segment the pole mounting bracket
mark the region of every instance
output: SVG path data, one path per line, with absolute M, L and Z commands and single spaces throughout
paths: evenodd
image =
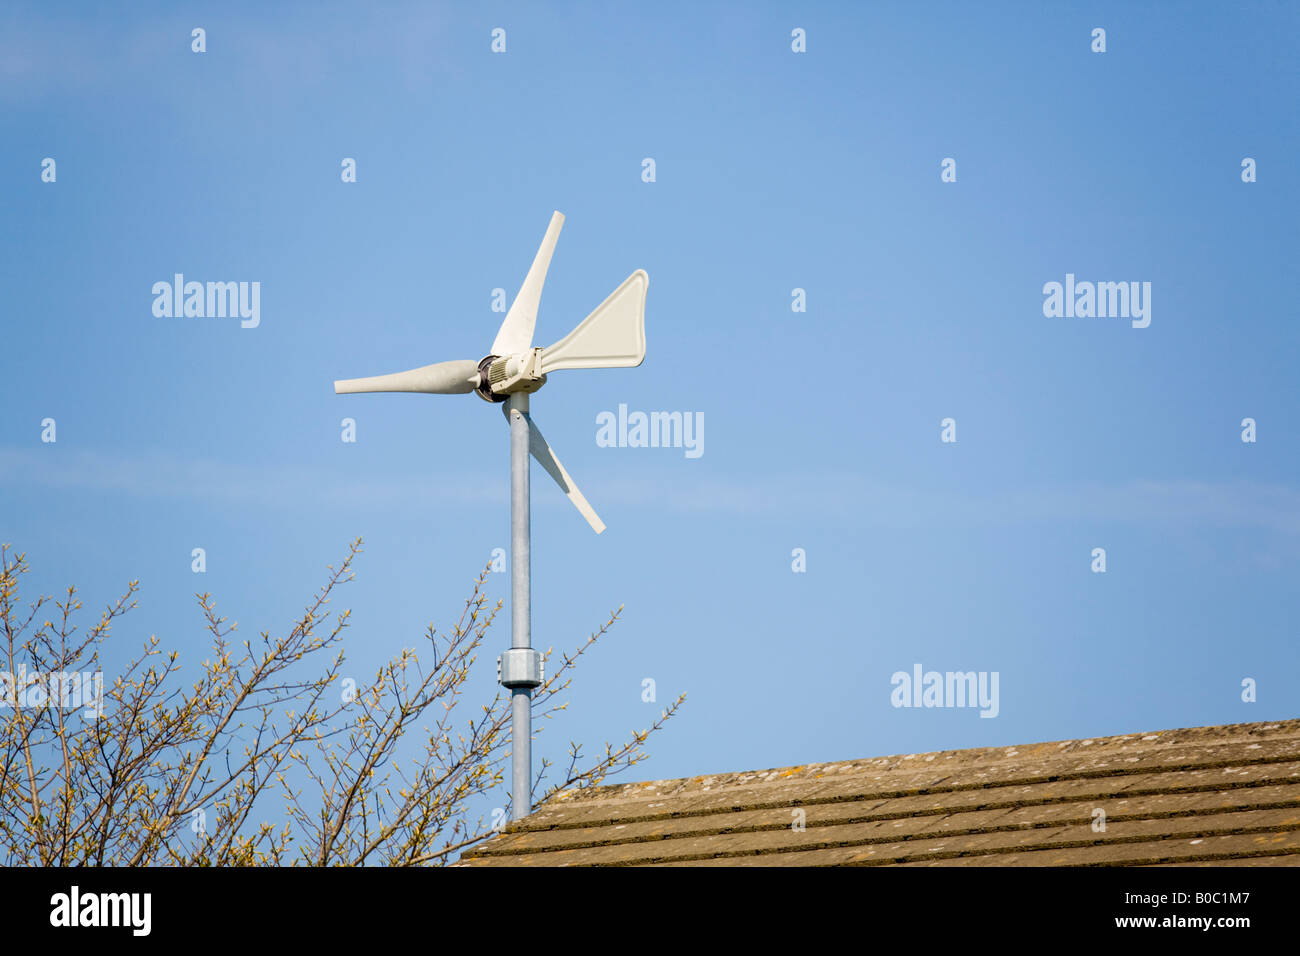
M 536 688 L 544 682 L 544 658 L 540 652 L 532 648 L 512 648 L 502 653 L 497 659 L 498 681 L 501 685 L 511 689 L 518 688 Z

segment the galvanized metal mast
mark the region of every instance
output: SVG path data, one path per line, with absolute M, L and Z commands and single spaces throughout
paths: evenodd
M 512 754 L 511 819 L 520 820 L 531 812 L 531 693 L 542 681 L 542 655 L 531 647 L 530 564 L 530 442 L 529 393 L 517 392 L 508 396 L 505 408 L 510 428 L 511 466 L 511 538 L 512 646 L 499 660 L 500 681 L 512 694 L 511 748 Z

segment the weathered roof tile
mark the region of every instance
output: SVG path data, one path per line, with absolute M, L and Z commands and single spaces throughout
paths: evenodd
M 1070 741 L 908 755 L 591 788 L 560 794 L 533 814 L 467 853 L 458 865 L 623 865 L 995 865 L 1008 866 L 1216 864 L 1300 865 L 1300 719 L 1276 723 L 1229 725 Z

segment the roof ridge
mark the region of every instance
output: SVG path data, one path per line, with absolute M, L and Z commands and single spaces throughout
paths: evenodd
M 747 771 L 738 771 L 614 784 L 560 791 L 551 797 L 533 816 L 550 808 L 600 802 L 632 802 L 656 799 L 691 791 L 743 786 L 758 787 L 798 777 L 824 777 L 851 776 L 872 770 L 889 773 L 926 770 L 921 764 L 939 765 L 939 760 L 963 759 L 973 766 L 1075 754 L 1084 749 L 1095 754 L 1131 749 L 1153 753 L 1183 745 L 1194 746 L 1200 741 L 1224 746 L 1250 738 L 1275 740 L 1300 737 L 1300 719 L 1283 721 L 1178 729 L 1164 731 L 994 747 L 968 748 L 910 754 L 902 754 Z

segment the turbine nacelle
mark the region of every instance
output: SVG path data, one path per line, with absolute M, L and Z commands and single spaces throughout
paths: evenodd
M 546 381 L 546 376 L 539 371 L 543 348 L 534 348 L 527 352 L 504 357 L 489 355 L 479 363 L 475 388 L 476 393 L 487 401 L 497 403 L 505 401 L 508 395 L 516 392 L 533 393 L 540 389 Z

